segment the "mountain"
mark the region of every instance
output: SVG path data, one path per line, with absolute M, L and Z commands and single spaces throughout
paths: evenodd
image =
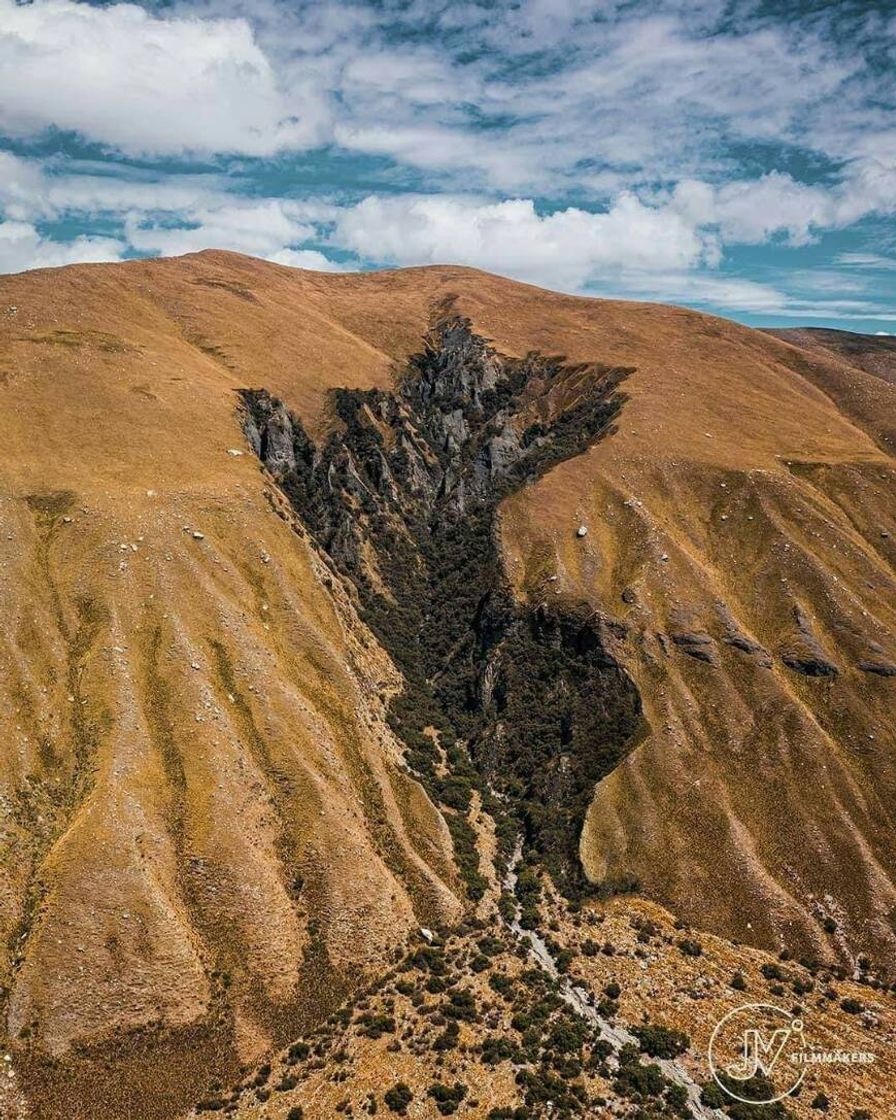
M 286 1116 L 298 1099 L 309 1117 L 366 1109 L 403 1079 L 416 1100 L 407 1115 L 436 1116 L 453 1101 L 425 1094 L 444 1062 L 470 1062 L 464 1050 L 390 1050 L 389 1018 L 417 1033 L 429 997 L 445 1000 L 469 1050 L 488 1038 L 468 1004 L 499 999 L 490 977 L 519 971 L 520 923 L 549 934 L 551 955 L 595 992 L 629 969 L 612 1020 L 634 1026 L 661 1010 L 704 1055 L 715 1014 L 743 998 L 726 981 L 742 967 L 752 990 L 817 1003 L 822 1032 L 883 1053 L 896 1025 L 887 985 L 896 979 L 893 705 L 896 683 L 894 392 L 881 341 L 755 330 L 679 308 L 561 296 L 464 268 L 438 267 L 365 274 L 313 274 L 216 251 L 181 258 L 33 272 L 0 280 L 0 475 L 2 488 L 0 664 L 0 896 L 2 1009 L 11 1068 L 0 1095 L 10 1117 L 171 1118 L 200 1102 L 244 1115 Z M 545 1014 L 608 1094 L 625 1100 L 589 1026 L 555 1005 Z M 834 1076 L 842 1116 L 886 1097 L 886 1064 Z M 472 1117 L 513 1104 L 515 1065 L 495 1041 L 497 1097 L 461 1106 Z M 709 1074 L 694 1054 L 666 1073 L 686 1098 Z M 685 1013 L 676 1008 L 704 970 L 717 988 Z M 542 970 L 524 986 L 563 1004 L 562 984 Z M 554 1091 L 549 1080 L 524 1089 L 533 1116 Z M 332 1082 L 343 1031 L 354 1072 Z M 672 1088 L 660 1086 L 657 1108 L 678 1108 Z M 516 1037 L 496 1008 L 494 1037 Z M 288 1066 L 271 1096 L 271 1063 Z

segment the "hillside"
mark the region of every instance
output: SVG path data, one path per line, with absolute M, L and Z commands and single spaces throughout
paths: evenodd
M 891 384 L 896 380 L 896 339 L 891 335 L 863 335 L 845 331 L 820 328 L 791 328 L 766 331 L 771 335 L 808 351 L 816 351 L 839 360 L 880 378 Z
M 887 981 L 896 980 L 896 837 L 892 710 L 896 686 L 894 391 L 888 377 L 830 345 L 767 334 L 679 308 L 565 297 L 460 267 L 345 275 L 306 273 L 223 252 L 175 259 L 65 268 L 0 278 L 0 584 L 6 606 L 0 626 L 0 926 L 0 988 L 12 1070 L 0 1098 L 10 1117 L 162 1120 L 239 1081 L 401 960 L 421 928 L 451 930 L 471 912 L 491 930 L 499 880 L 521 829 L 528 863 L 560 885 L 556 937 L 574 940 L 577 908 L 597 906 L 595 921 L 663 910 L 712 936 L 724 969 L 780 952 Z M 844 1118 L 887 1085 L 884 1066 L 842 1089 Z M 651 975 L 664 1003 L 684 980 L 658 952 Z M 891 996 L 879 995 L 877 1050 L 892 1029 Z M 272 1118 L 287 1115 L 287 1098 L 251 1105 Z M 621 1010 L 635 1022 L 650 997 Z

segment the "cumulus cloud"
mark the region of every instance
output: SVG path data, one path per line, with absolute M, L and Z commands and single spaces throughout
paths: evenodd
M 869 44 L 856 34 L 839 36 L 835 13 L 799 20 L 769 20 L 751 3 L 738 4 L 736 18 L 726 18 L 718 3 L 659 0 L 648 6 L 593 0 L 524 0 L 510 4 L 414 2 L 402 6 L 266 0 L 248 7 L 239 0 L 182 0 L 150 11 L 128 3 L 92 5 L 74 0 L 0 1 L 0 97 L 8 133 L 23 137 L 53 126 L 135 155 L 240 153 L 260 157 L 332 142 L 450 176 L 503 192 L 598 189 L 607 169 L 635 188 L 647 180 L 701 177 L 718 165 L 720 147 L 759 141 L 813 150 L 839 161 L 871 161 L 892 148 L 892 85 L 869 73 Z M 881 41 L 893 33 L 884 26 L 875 30 Z
M 52 128 L 76 131 L 91 139 L 135 155 L 234 152 L 267 156 L 283 149 L 305 146 L 316 138 L 324 113 L 320 97 L 312 88 L 292 88 L 286 95 L 268 58 L 257 44 L 249 24 L 244 19 L 157 18 L 133 3 L 98 7 L 70 0 L 37 0 L 28 4 L 0 0 L 0 98 L 6 135 L 24 137 Z
M 394 264 L 449 262 L 470 265 L 566 289 L 581 288 L 602 271 L 684 269 L 715 259 L 718 251 L 711 237 L 705 237 L 672 209 L 647 207 L 631 194 L 621 194 L 606 212 L 594 213 L 571 207 L 541 216 L 530 198 L 493 203 L 441 196 L 384 198 L 372 196 L 336 216 L 333 242 L 365 259 Z
M 711 192 L 712 198 L 707 210 L 700 219 L 704 223 L 718 224 L 723 241 L 736 243 L 759 244 L 778 234 L 784 235 L 792 245 L 803 245 L 811 240 L 815 231 L 832 223 L 832 200 L 829 192 L 822 188 L 801 184 L 785 173 L 772 172 L 754 181 L 737 181 L 724 184 Z M 683 183 L 675 191 L 679 200 L 687 193 L 688 185 Z
M 844 228 L 871 214 L 883 214 L 896 211 L 896 177 L 891 194 L 877 188 L 877 183 L 869 190 L 866 166 L 849 168 L 843 176 L 828 185 L 809 185 L 796 181 L 790 174 L 774 171 L 750 180 L 739 179 L 716 185 L 697 180 L 686 179 L 679 182 L 671 193 L 671 207 L 696 226 L 715 226 L 725 244 L 762 244 L 779 235 L 795 248 L 811 243 L 821 231 Z
M 291 245 L 297 245 L 315 236 L 315 227 L 303 222 L 286 201 L 272 199 L 255 202 L 232 199 L 193 207 L 178 216 L 184 224 L 174 226 L 131 211 L 125 219 L 125 231 L 128 243 L 137 251 L 173 255 L 217 247 L 264 257 Z
M 81 236 L 63 242 L 42 236 L 31 223 L 17 221 L 1 221 L 0 226 L 0 272 L 9 273 L 38 268 L 53 267 L 75 263 L 113 261 L 120 258 L 125 249 L 124 243 L 114 238 Z
M 351 266 L 332 260 L 319 251 L 307 249 L 282 249 L 268 256 L 271 261 L 292 267 L 308 270 L 328 272 L 344 271 Z
M 11 220 L 9 234 L 18 248 L 8 259 L 17 269 L 93 259 L 113 259 L 125 251 L 133 255 L 177 255 L 207 248 L 223 248 L 320 271 L 340 268 L 318 251 L 302 247 L 304 242 L 317 239 L 322 224 L 338 211 L 331 204 L 275 198 L 251 199 L 232 193 L 225 178 L 217 176 L 185 176 L 180 180 L 126 180 L 91 174 L 48 174 L 38 162 L 0 152 L 0 207 Z M 64 217 L 70 220 L 81 215 L 99 216 L 120 226 L 120 238 L 82 237 L 72 244 L 72 257 L 65 258 L 66 244 L 39 238 L 32 223 Z M 34 265 L 28 265 L 28 246 L 35 246 Z

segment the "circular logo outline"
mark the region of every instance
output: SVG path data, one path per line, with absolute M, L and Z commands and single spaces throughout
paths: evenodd
M 802 1085 L 807 1073 L 807 1068 L 803 1065 L 796 1081 L 787 1089 L 776 1096 L 768 1099 L 753 1100 L 739 1096 L 720 1080 L 713 1057 L 713 1048 L 720 1030 L 729 1019 L 741 1012 L 748 1011 L 770 1011 L 785 1018 L 790 1022 L 796 1021 L 793 1016 L 776 1005 L 765 1003 L 747 1003 L 732 1009 L 723 1016 L 716 1025 L 710 1038 L 707 1051 L 708 1064 L 714 1080 L 721 1090 L 734 1100 L 751 1105 L 764 1105 L 776 1103 L 791 1095 Z

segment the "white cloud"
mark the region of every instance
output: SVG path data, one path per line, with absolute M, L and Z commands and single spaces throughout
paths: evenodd
M 832 204 L 829 192 L 822 188 L 800 184 L 789 175 L 773 172 L 753 181 L 737 181 L 723 185 L 715 190 L 715 210 L 713 220 L 718 222 L 723 240 L 730 242 L 759 244 L 769 240 L 775 234 L 783 233 L 794 246 L 809 243 L 817 230 L 832 224 Z
M 847 168 L 839 188 L 839 195 L 836 213 L 836 224 L 841 227 L 848 226 L 871 212 L 886 215 L 896 213 L 896 130 L 889 138 L 890 148 L 888 153 L 883 146 L 876 155 L 855 160 Z
M 0 273 L 20 272 L 29 269 L 51 267 L 77 263 L 110 261 L 119 260 L 125 248 L 124 242 L 112 238 L 83 236 L 64 242 L 56 241 L 42 236 L 34 226 L 27 222 L 15 221 L 0 221 Z
M 835 263 L 849 268 L 875 270 L 896 270 L 896 258 L 888 257 L 873 253 L 863 252 L 844 252 L 837 255 Z
M 297 250 L 291 249 L 281 249 L 267 257 L 273 262 L 297 268 L 326 272 L 345 271 L 347 266 L 341 264 L 332 260 L 319 251 L 304 249 Z
M 130 154 L 237 152 L 262 156 L 314 142 L 326 113 L 318 92 L 295 84 L 286 97 L 275 72 L 244 19 L 157 18 L 132 3 L 98 7 L 69 0 L 37 0 L 28 4 L 0 0 L 0 103 L 3 107 L 3 130 L 11 136 L 29 136 L 53 127 L 77 132 Z
M 287 201 L 272 199 L 255 202 L 232 199 L 194 206 L 178 214 L 179 225 L 155 221 L 150 217 L 133 212 L 126 217 L 125 230 L 129 244 L 138 251 L 175 255 L 207 248 L 224 248 L 259 256 L 268 256 L 287 246 L 299 244 L 315 236 L 315 227 L 302 221 Z
M 573 208 L 539 216 L 531 199 L 518 199 L 495 203 L 443 196 L 383 198 L 372 196 L 339 214 L 335 223 L 334 242 L 366 259 L 386 263 L 405 264 L 429 262 L 466 264 L 568 290 L 580 288 L 602 271 L 684 269 L 716 259 L 717 249 L 711 237 L 705 237 L 672 209 L 647 207 L 631 194 L 621 194 L 607 212 L 595 213 Z
M 830 298 L 819 298 L 815 292 L 805 295 L 797 285 L 798 277 L 791 276 L 786 290 L 781 285 L 767 284 L 741 278 L 703 272 L 623 275 L 607 290 L 596 286 L 591 290 L 596 294 L 655 300 L 726 311 L 747 312 L 767 317 L 853 320 L 870 318 L 886 321 L 896 318 L 891 308 L 868 299 L 848 299 L 835 287 L 830 288 Z M 823 285 L 815 285 L 823 297 L 827 290 Z
M 768 175 L 757 184 L 735 182 L 721 187 L 686 179 L 672 191 L 637 196 L 623 190 L 605 210 L 595 212 L 573 207 L 540 213 L 531 199 L 492 200 L 468 195 L 370 196 L 358 204 L 340 206 L 328 200 L 253 199 L 233 193 L 233 181 L 219 174 L 116 178 L 109 175 L 50 173 L 39 161 L 0 154 L 0 203 L 8 219 L 0 268 L 17 269 L 89 259 L 115 259 L 124 253 L 177 255 L 205 248 L 228 248 L 294 267 L 333 271 L 365 264 L 463 263 L 564 290 L 663 300 L 772 316 L 887 316 L 888 308 L 874 304 L 863 269 L 886 267 L 887 258 L 865 253 L 840 254 L 839 268 L 790 269 L 778 286 L 716 272 L 724 243 L 762 241 L 779 232 L 795 243 L 807 240 L 838 206 L 836 192 L 806 187 L 783 175 Z M 121 230 L 120 237 L 85 237 L 67 245 L 39 235 L 37 222 L 81 215 L 101 216 Z M 329 243 L 355 255 L 348 263 L 334 262 L 319 248 Z
M 696 226 L 715 226 L 724 244 L 764 244 L 779 234 L 792 246 L 803 246 L 815 240 L 820 232 L 845 227 L 870 214 L 896 211 L 896 170 L 893 177 L 893 192 L 889 193 L 880 187 L 879 178 L 874 178 L 870 186 L 867 166 L 849 168 L 845 176 L 829 185 L 809 185 L 796 181 L 788 174 L 773 171 L 753 180 L 735 180 L 715 186 L 702 181 L 687 179 L 680 181 L 669 194 L 655 193 L 656 198 L 671 198 L 672 207 Z M 877 177 L 885 177 L 886 171 L 879 164 Z
M 45 195 L 46 183 L 40 166 L 36 163 L 22 159 L 6 152 L 0 152 L 0 207 L 7 218 L 21 221 L 37 214 L 42 216 L 46 214 Z
M 329 0 L 174 0 L 169 4 L 85 3 L 72 0 L 0 1 L 0 130 L 27 139 L 52 128 L 72 130 L 118 154 L 87 164 L 27 160 L 0 153 L 0 213 L 6 217 L 10 261 L 20 268 L 30 245 L 35 265 L 63 258 L 68 247 L 39 233 L 49 219 L 116 231 L 114 236 L 82 237 L 70 247 L 75 260 L 92 253 L 182 253 L 214 245 L 302 267 L 337 268 L 321 250 L 328 242 L 358 255 L 359 263 L 462 262 L 566 290 L 593 288 L 772 314 L 799 314 L 837 305 L 845 317 L 874 306 L 859 270 L 877 270 L 876 291 L 882 293 L 891 265 L 881 252 L 844 254 L 812 278 L 794 265 L 773 286 L 717 269 L 732 246 L 782 243 L 796 249 L 865 218 L 896 213 L 896 140 L 893 72 L 870 67 L 869 42 L 884 55 L 896 31 L 869 15 L 840 36 L 834 4 L 793 19 L 777 18 L 756 0 L 728 6 L 713 0 L 513 0 L 413 0 L 383 4 Z M 220 153 L 239 156 L 218 173 L 166 174 L 153 157 L 208 158 Z M 261 195 L 301 193 L 305 167 L 332 197 L 305 201 Z M 372 194 L 359 203 L 341 201 L 351 189 L 375 190 L 413 185 L 414 194 Z M 795 152 L 819 181 L 802 182 L 774 166 L 796 167 Z M 301 163 L 278 157 L 311 147 L 320 149 Z M 120 154 L 149 160 L 150 168 L 123 165 Z
M 0 152 L 0 207 L 10 219 L 8 234 L 18 247 L 9 259 L 16 269 L 88 259 L 109 259 L 124 249 L 143 254 L 177 255 L 207 248 L 224 248 L 303 267 L 332 271 L 338 267 L 319 251 L 301 248 L 304 241 L 317 239 L 319 224 L 337 212 L 331 204 L 274 198 L 252 200 L 230 192 L 225 178 L 214 176 L 187 176 L 159 181 L 116 179 L 109 176 L 47 174 L 38 162 Z M 81 238 L 73 244 L 71 258 L 65 256 L 65 244 L 46 240 L 37 236 L 32 223 L 45 219 L 82 215 L 101 216 L 121 224 L 121 238 Z M 28 264 L 28 245 L 34 246 L 35 264 Z

